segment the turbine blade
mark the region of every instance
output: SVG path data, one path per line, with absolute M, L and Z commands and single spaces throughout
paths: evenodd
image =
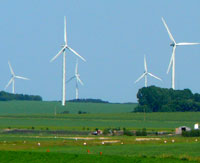
M 67 45 L 67 33 L 66 20 L 66 15 L 64 18 L 64 37 L 65 45 Z
M 167 71 L 167 75 L 168 74 L 172 64 L 174 55 L 175 55 L 175 52 L 176 46 L 174 46 L 173 49 L 170 61 Z
M 151 73 L 148 73 L 149 75 L 157 79 L 162 81 L 162 79 L 160 79 L 160 78 L 156 76 Z
M 9 61 L 8 60 L 9 67 L 12 75 L 14 76 L 15 75 L 11 65 Z
M 52 62 L 65 50 L 66 46 L 64 46 L 53 58 L 49 61 Z
M 80 58 L 84 61 L 86 62 L 86 60 L 76 52 L 76 51 L 69 47 L 67 47 L 68 49 Z
M 78 74 L 78 58 L 76 62 L 75 74 Z
M 74 76 L 72 77 L 68 80 L 65 82 L 68 83 L 73 79 L 76 77 Z
M 147 72 L 147 67 L 146 56 L 144 56 L 144 64 L 145 72 Z
M 136 83 L 142 79 L 146 74 L 147 73 L 143 73 L 135 82 Z
M 5 89 L 7 89 L 7 87 L 11 84 L 14 79 L 13 76 L 9 81 L 7 85 L 6 84 Z
M 162 20 L 164 25 L 167 30 L 169 36 L 172 42 L 174 42 L 176 45 L 176 43 L 167 25 L 163 17 L 162 16 Z
M 185 45 L 200 45 L 200 43 L 192 43 L 185 42 L 181 43 L 177 43 L 176 45 L 180 46 Z
M 13 76 L 16 78 L 26 80 L 31 80 L 29 79 L 24 77 L 18 76 Z
M 77 79 L 80 83 L 82 85 L 84 85 L 80 78 L 78 76 Z

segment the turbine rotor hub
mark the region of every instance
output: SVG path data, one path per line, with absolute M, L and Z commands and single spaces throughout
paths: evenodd
M 174 47 L 175 45 L 175 43 L 171 43 L 170 46 Z

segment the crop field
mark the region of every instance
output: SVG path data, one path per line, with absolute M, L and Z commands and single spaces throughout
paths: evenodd
M 96 158 L 98 160 L 94 162 L 115 162 L 117 158 L 117 162 L 131 162 L 135 161 L 142 162 L 196 162 L 200 161 L 199 155 L 200 145 L 198 138 L 186 138 L 178 137 L 174 138 L 164 137 L 160 137 L 156 139 L 151 137 L 150 138 L 146 137 L 124 137 L 126 136 L 118 137 L 56 137 L 51 135 L 49 136 L 22 136 L 5 135 L 0 137 L 0 152 L 1 160 L 4 160 L 6 162 L 33 162 L 37 160 L 37 162 L 42 162 L 46 161 L 53 162 L 93 162 Z M 165 140 L 168 143 L 164 143 Z
M 75 130 L 84 130 L 89 129 L 89 130 L 97 128 L 101 129 L 108 128 L 119 128 L 124 129 L 122 128 L 133 129 L 140 129 L 145 128 L 149 130 L 153 130 L 160 131 L 165 130 L 169 131 L 174 129 L 180 126 L 184 126 L 193 127 L 194 124 L 200 121 L 199 116 L 200 118 L 200 112 L 183 112 L 177 113 L 146 113 L 144 121 L 144 113 L 115 113 L 87 114 L 57 114 L 56 116 L 53 114 L 9 114 L 5 115 L 5 114 L 0 115 L 0 128 L 12 128 L 29 129 L 33 127 L 36 129 L 45 129 L 47 128 L 57 130 L 70 130 L 68 129 Z
M 0 101 L 0 114 L 49 114 L 54 114 L 55 110 L 59 113 L 63 112 L 64 111 L 69 111 L 69 113 L 77 113 L 80 111 L 84 111 L 88 113 L 120 113 L 129 112 L 133 111 L 137 104 L 117 104 L 97 103 L 79 103 L 67 102 L 67 106 L 61 106 L 61 102 L 50 102 L 32 101 Z
M 192 128 L 194 124 L 200 121 L 200 112 L 185 112 L 163 113 L 131 113 L 137 104 L 105 104 L 83 103 L 67 103 L 67 107 L 63 107 L 57 102 L 21 102 L 14 101 L 10 102 L 0 102 L 0 154 L 1 162 L 89 162 L 117 162 L 132 162 L 200 162 L 200 138 L 185 138 L 181 136 L 165 135 L 154 135 L 142 137 L 134 136 L 111 136 L 103 135 L 97 136 L 89 134 L 97 128 L 103 130 L 106 128 L 117 128 L 122 130 L 124 128 L 131 130 L 137 130 L 145 128 L 150 132 L 155 131 L 164 131 L 173 133 L 175 129 L 180 126 L 187 126 Z M 62 114 L 63 111 L 70 111 L 66 114 Z M 79 111 L 87 113 L 82 114 L 78 113 Z M 57 113 L 55 116 L 55 107 Z

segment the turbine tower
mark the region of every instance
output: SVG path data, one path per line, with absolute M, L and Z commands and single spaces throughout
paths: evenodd
M 78 61 L 77 59 L 75 70 L 75 75 L 68 80 L 67 83 L 71 81 L 72 79 L 76 78 L 76 100 L 79 99 L 79 95 L 78 84 L 79 82 L 82 86 L 83 84 L 83 83 L 80 78 L 80 74 L 78 72 Z
M 134 82 L 136 83 L 142 79 L 144 76 L 145 80 L 145 87 L 147 87 L 147 75 L 149 75 L 157 79 L 162 81 L 163 80 L 158 77 L 149 72 L 148 72 L 146 60 L 146 58 L 144 55 L 144 71 L 145 69 L 144 73 Z
M 70 47 L 68 46 L 67 39 L 66 21 L 66 17 L 64 17 L 64 45 L 63 45 L 61 50 L 52 58 L 50 62 L 52 62 L 59 56 L 63 53 L 63 80 L 62 84 L 63 82 L 62 95 L 62 105 L 65 106 L 66 94 L 66 84 L 65 86 L 66 80 L 66 49 L 67 49 L 80 58 L 84 61 L 86 62 L 87 61 L 74 50 Z
M 167 71 L 167 75 L 168 74 L 171 67 L 172 67 L 172 89 L 175 89 L 175 51 L 177 46 L 192 45 L 199 45 L 200 43 L 187 43 L 189 42 L 176 43 L 176 42 L 171 33 L 163 17 L 162 20 L 165 27 L 167 30 L 169 37 L 172 42 L 172 43 L 169 45 L 173 47 L 172 51 L 172 55 L 170 61 Z
M 10 67 L 11 75 L 12 75 L 11 78 L 5 88 L 6 90 L 8 86 L 12 83 L 12 92 L 14 95 L 15 91 L 15 81 L 16 77 L 17 79 L 28 80 L 30 79 L 23 77 L 15 75 L 15 74 L 9 61 L 8 60 L 9 69 Z

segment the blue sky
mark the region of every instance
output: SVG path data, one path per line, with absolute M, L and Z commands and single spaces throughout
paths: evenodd
M 199 12 L 200 1 L 196 0 L 190 1 L 176 1 L 170 0 L 166 1 L 154 0 L 155 1 L 142 0 L 138 1 L 134 0 L 103 0 L 99 1 L 85 0 L 60 0 L 56 1 L 42 0 L 37 0 L 31 1 L 23 0 L 13 1 L 10 0 L 6 1 L 1 1 L 0 10 L 0 45 L 1 53 L 0 66 L 1 72 L 0 81 L 0 89 L 3 90 L 11 75 L 8 65 L 9 59 L 16 74 L 30 78 L 30 81 L 16 80 L 16 93 L 38 94 L 42 96 L 44 100 L 61 100 L 62 78 L 62 57 L 59 57 L 54 63 L 49 63 L 50 59 L 60 50 L 60 47 L 63 43 L 63 26 L 64 16 L 67 16 L 67 22 L 68 44 L 88 61 L 85 63 L 79 60 L 79 71 L 81 78 L 85 85 L 80 87 L 80 98 L 98 98 L 114 102 L 137 102 L 136 95 L 139 88 L 144 87 L 144 79 L 135 85 L 134 82 L 144 71 L 143 61 L 144 53 L 147 58 L 148 70 L 159 77 L 163 79 L 163 83 L 152 78 L 148 78 L 148 85 L 154 85 L 167 88 L 171 87 L 171 72 L 167 75 L 166 73 L 172 50 L 167 32 L 161 20 L 162 15 L 164 17 L 174 37 L 177 42 L 200 42 L 200 10 Z M 193 92 L 200 92 L 199 82 L 200 83 L 199 71 L 200 67 L 200 46 L 188 46 L 186 47 L 178 47 L 176 51 L 176 89 L 190 88 Z M 67 55 L 67 80 L 74 74 L 76 58 L 70 51 Z M 75 98 L 75 81 L 67 84 L 67 100 Z M 11 86 L 7 89 L 11 93 Z

